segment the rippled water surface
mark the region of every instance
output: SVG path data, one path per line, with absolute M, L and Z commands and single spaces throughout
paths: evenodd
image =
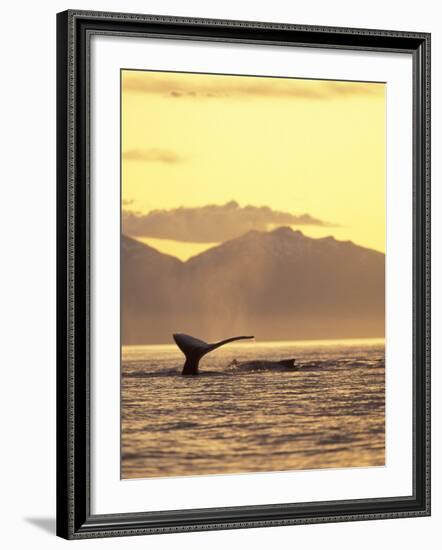
M 379 466 L 384 464 L 385 440 L 385 383 L 384 342 L 379 340 L 297 343 L 239 343 L 221 348 L 207 355 L 200 363 L 200 376 L 181 377 L 183 356 L 175 346 L 129 346 L 122 349 L 122 478 L 134 478 L 197 475 L 320 468 Z M 296 357 L 296 368 L 290 371 L 243 369 L 230 366 L 233 361 L 276 360 Z

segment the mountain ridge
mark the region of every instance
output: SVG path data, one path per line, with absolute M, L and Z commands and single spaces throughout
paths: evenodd
M 300 230 L 294 230 L 288 226 L 281 226 L 269 231 L 250 230 L 238 237 L 234 237 L 196 254 L 185 260 L 183 260 L 173 255 L 162 252 L 153 246 L 147 244 L 140 241 L 135 237 L 122 234 L 122 240 L 127 239 L 135 242 L 158 253 L 171 258 L 176 258 L 180 263 L 185 264 L 189 262 L 193 259 L 205 254 L 209 251 L 220 248 L 229 243 L 241 240 L 249 236 L 256 235 L 269 235 L 276 234 L 280 235 L 283 233 L 287 235 L 299 235 L 306 239 L 316 242 L 334 242 L 345 245 L 350 245 L 358 248 L 364 250 L 379 254 L 385 257 L 383 252 L 357 244 L 350 240 L 340 240 L 330 235 L 330 236 L 316 238 L 307 236 Z
M 378 337 L 384 335 L 385 254 L 355 244 L 350 241 L 339 241 L 331 237 L 314 239 L 288 227 L 280 227 L 268 232 L 253 230 L 191 257 L 185 262 L 129 237 L 122 236 L 122 287 L 123 343 L 162 343 L 170 341 L 172 332 L 187 332 L 209 340 L 244 332 L 251 332 L 261 339 L 297 339 L 313 338 Z

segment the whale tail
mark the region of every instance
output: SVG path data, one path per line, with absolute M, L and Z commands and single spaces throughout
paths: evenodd
M 176 344 L 183 353 L 185 357 L 185 361 L 182 373 L 182 375 L 197 375 L 198 373 L 199 362 L 204 355 L 228 343 L 239 340 L 248 339 L 253 339 L 255 336 L 241 336 L 233 337 L 214 343 L 209 343 L 186 334 L 177 333 L 172 335 Z

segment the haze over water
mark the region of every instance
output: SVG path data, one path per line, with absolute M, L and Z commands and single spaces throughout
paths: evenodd
M 384 339 L 334 341 L 239 343 L 220 348 L 202 359 L 198 376 L 180 376 L 184 357 L 175 345 L 127 346 L 122 347 L 121 474 L 122 479 L 255 472 L 324 468 L 382 466 L 385 462 L 385 380 Z M 297 368 L 288 372 L 265 370 L 244 372 L 230 365 L 232 361 L 278 360 L 296 357 Z

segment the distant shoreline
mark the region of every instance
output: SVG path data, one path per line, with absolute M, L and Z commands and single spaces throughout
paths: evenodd
M 385 344 L 385 337 L 377 338 L 369 337 L 367 338 L 328 339 L 291 340 L 275 341 L 261 341 L 257 340 L 249 342 L 240 342 L 230 344 L 230 347 L 245 347 L 249 348 L 254 347 L 280 347 L 282 346 L 305 347 L 341 345 L 349 346 L 364 345 L 380 345 Z M 169 344 L 146 344 L 122 345 L 121 349 L 131 348 L 131 349 L 135 348 L 176 349 L 176 346 L 173 342 Z

